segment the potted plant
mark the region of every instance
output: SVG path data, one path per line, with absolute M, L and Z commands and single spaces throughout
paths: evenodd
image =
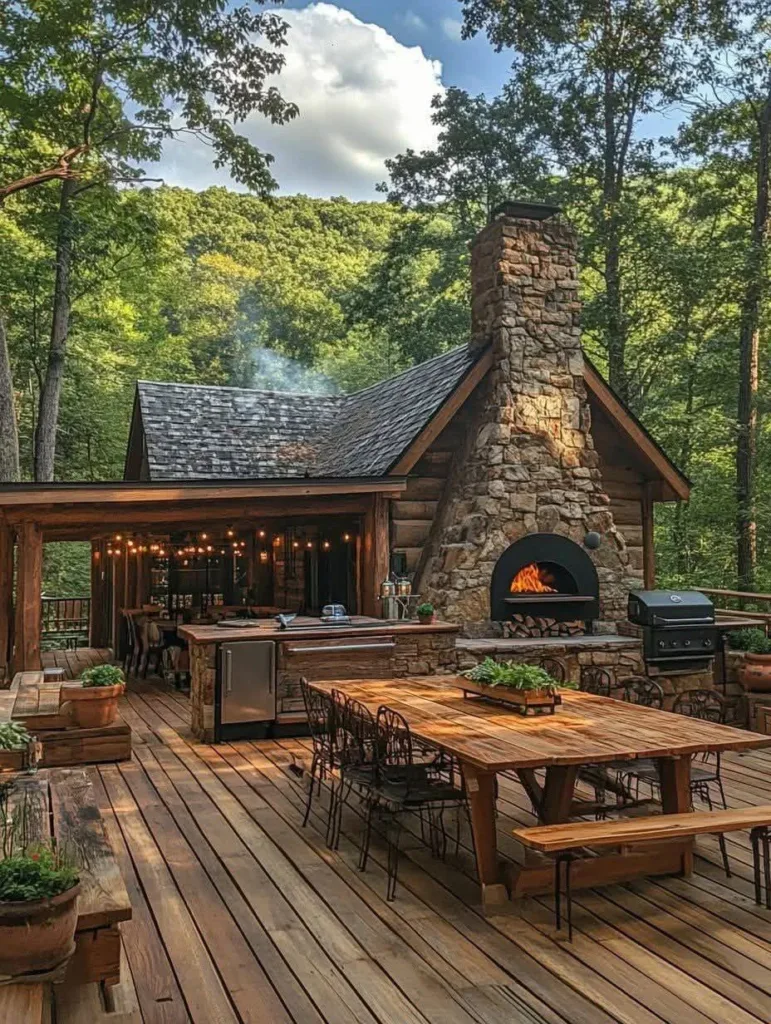
M 771 692 L 771 640 L 761 628 L 747 628 L 731 633 L 730 644 L 731 649 L 744 652 L 743 662 L 738 674 L 739 680 L 747 691 L 754 692 Z
M 34 761 L 34 740 L 22 724 L 15 722 L 0 723 L 0 770 L 13 770 L 17 771 L 29 767 Z
M 559 688 L 576 689 L 574 682 L 559 683 L 540 666 L 503 661 L 498 662 L 489 657 L 481 663 L 463 673 L 464 681 L 462 685 L 464 692 L 472 692 L 489 699 L 515 705 L 521 713 L 546 711 L 553 713 L 556 705 L 561 703 Z
M 416 612 L 419 622 L 424 625 L 429 625 L 435 623 L 435 610 L 433 605 L 429 602 L 424 602 L 417 606 Z
M 9 787 L 5 787 L 0 802 L 2 849 L 0 863 L 0 975 L 15 977 L 52 971 L 71 956 L 75 948 L 74 939 L 77 922 L 77 899 L 80 889 L 77 870 L 56 846 L 53 840 L 46 842 L 27 842 L 30 821 L 37 820 L 46 808 L 39 808 L 33 819 L 26 791 L 23 800 L 8 816 Z
M 82 728 L 97 728 L 110 725 L 116 717 L 118 700 L 125 688 L 123 672 L 117 665 L 102 664 L 82 671 L 80 679 L 81 684 L 62 685 L 60 692 L 60 713 L 71 718 L 74 724 Z

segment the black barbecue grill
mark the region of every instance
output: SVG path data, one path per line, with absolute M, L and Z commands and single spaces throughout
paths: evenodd
M 696 591 L 643 590 L 629 592 L 628 615 L 630 621 L 642 627 L 644 656 L 646 661 L 655 663 L 670 662 L 684 666 L 688 663 L 713 658 L 718 646 L 718 633 L 713 602 L 705 595 Z

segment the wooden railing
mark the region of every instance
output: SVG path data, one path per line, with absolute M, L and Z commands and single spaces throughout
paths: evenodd
M 61 639 L 68 641 L 81 637 L 87 639 L 89 630 L 91 597 L 42 597 L 42 637 L 49 640 Z
M 765 621 L 767 629 L 771 624 L 771 594 L 699 587 L 698 590 L 712 598 L 715 604 L 717 612 L 723 611 L 729 613 L 732 617 L 752 619 Z

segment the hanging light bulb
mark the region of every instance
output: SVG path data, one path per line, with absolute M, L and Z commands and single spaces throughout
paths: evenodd
M 294 541 L 292 546 L 295 549 L 299 548 L 299 543 L 298 541 Z
M 330 543 L 327 539 L 323 542 L 323 546 L 324 550 L 329 550 L 330 548 Z
M 231 539 L 234 535 L 234 532 L 231 528 L 226 531 L 226 536 Z
M 122 539 L 122 535 L 120 534 L 116 534 L 114 539 L 117 541 L 121 541 Z
M 204 532 L 204 533 L 201 534 L 201 539 L 203 540 L 207 540 L 208 538 L 208 534 Z
M 311 549 L 312 549 L 313 545 L 312 541 L 307 541 L 306 544 L 306 548 Z
M 213 551 L 213 547 L 210 545 L 209 544 L 206 548 L 206 550 L 209 554 L 210 553 Z
M 343 535 L 343 539 L 345 542 L 349 542 L 351 538 L 350 535 L 351 534 L 346 533 Z
M 266 534 L 265 530 L 260 530 L 258 534 L 258 536 L 262 539 L 264 539 L 266 535 Z

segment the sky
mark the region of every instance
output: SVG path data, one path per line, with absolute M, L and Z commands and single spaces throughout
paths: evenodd
M 289 26 L 286 65 L 275 83 L 286 98 L 298 104 L 300 116 L 288 125 L 274 126 L 257 114 L 237 127 L 260 148 L 276 157 L 271 171 L 279 184 L 279 194 L 303 193 L 315 197 L 344 196 L 354 200 L 383 198 L 374 187 L 387 176 L 383 162 L 410 147 L 418 150 L 431 147 L 436 139 L 430 108 L 432 97 L 451 84 L 493 97 L 507 78 L 511 57 L 496 53 L 484 37 L 461 40 L 460 0 L 346 0 L 341 3 L 288 0 L 280 9 Z M 151 170 L 169 184 L 201 189 L 211 185 L 235 186 L 226 169 L 215 169 L 206 145 L 187 137 L 167 144 L 162 160 Z

